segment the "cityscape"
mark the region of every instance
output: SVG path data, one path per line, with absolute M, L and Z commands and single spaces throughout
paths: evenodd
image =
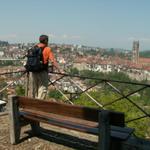
M 144 56 L 140 56 L 140 42 L 138 41 L 133 41 L 133 46 L 132 44 L 131 50 L 124 50 L 122 49 L 108 48 L 92 47 L 80 45 L 62 44 L 49 44 L 49 45 L 52 49 L 56 55 L 56 58 L 59 63 L 63 68 L 64 69 L 68 69 L 71 67 L 76 68 L 79 70 L 89 70 L 94 71 L 103 72 L 107 73 L 115 71 L 116 72 L 122 72 L 128 75 L 130 78 L 138 80 L 145 80 L 150 81 L 150 57 L 148 58 L 146 54 L 144 58 Z M 4 41 L 0 41 L 0 62 L 2 66 L 5 61 L 5 60 L 14 59 L 14 61 L 20 60 L 21 58 L 23 62 L 23 57 L 24 57 L 28 49 L 35 45 L 37 43 L 17 44 L 8 44 L 10 43 Z M 5 71 L 7 71 L 7 67 L 5 67 L 1 68 Z M 22 66 L 20 65 L 19 67 L 23 67 L 23 63 Z
M 127 104 L 129 108 L 132 108 L 134 113 L 134 117 L 128 117 L 129 120 L 133 121 L 141 118 L 141 111 L 145 113 L 149 112 L 149 101 L 147 101 L 149 94 L 148 88 L 145 92 L 145 96 L 140 90 L 145 88 L 150 81 L 150 59 L 149 55 L 150 51 L 144 51 L 140 52 L 140 41 L 134 41 L 130 50 L 111 48 L 92 47 L 83 45 L 61 44 L 49 43 L 49 47 L 51 47 L 55 55 L 57 61 L 60 67 L 65 70 L 66 78 L 60 79 L 54 74 L 49 74 L 51 79 L 49 89 L 48 95 L 51 100 L 55 102 L 57 98 L 58 100 L 64 102 L 64 97 L 69 103 L 78 105 L 79 101 L 83 101 L 79 93 L 85 93 L 91 100 L 91 104 L 95 107 L 104 107 L 109 108 L 109 103 L 111 104 L 112 98 L 109 97 L 110 100 L 105 100 L 105 95 L 103 101 L 101 96 L 108 90 L 109 95 L 118 96 L 112 93 L 109 88 L 105 88 L 105 92 L 102 88 L 106 87 L 102 84 L 97 84 L 95 81 L 88 81 L 87 83 L 83 80 L 79 80 L 79 78 L 93 78 L 93 76 L 102 81 L 108 80 L 109 84 L 108 85 L 113 87 L 116 91 L 120 90 L 125 91 L 122 98 L 127 98 L 128 101 L 128 96 L 133 95 L 132 98 L 136 99 L 136 103 L 132 103 L 140 110 L 137 111 L 131 104 Z M 18 78 L 23 70 L 25 70 L 26 56 L 27 50 L 37 44 L 35 43 L 26 43 L 28 44 L 20 43 L 11 44 L 6 41 L 0 41 L 0 63 L 1 73 L 0 79 L 1 83 L 0 104 L 0 111 L 3 112 L 7 111 L 8 97 L 17 93 L 23 95 L 25 94 L 26 85 L 27 79 L 25 75 L 19 79 Z M 142 123 L 146 123 L 145 127 L 142 132 L 140 130 L 142 121 L 137 126 L 136 121 L 132 127 L 136 128 L 137 134 L 147 139 L 150 137 L 149 132 L 149 122 L 148 118 Z M 111 110 L 114 106 L 116 111 L 116 109 L 124 112 L 130 116 L 130 111 L 125 108 L 121 107 L 127 103 L 122 101 L 120 106 L 112 105 Z M 120 88 L 111 85 L 114 81 L 119 83 Z M 97 93 L 100 96 L 98 100 L 94 98 Z M 132 90 L 137 87 L 146 86 L 136 90 Z M 76 77 L 69 80 L 68 76 Z M 80 105 L 88 105 L 82 102 Z M 93 87 L 92 82 L 96 83 Z M 124 95 L 127 91 L 127 97 Z M 129 90 L 133 91 L 128 93 L 128 89 Z M 128 84 L 132 84 L 131 88 Z M 95 95 L 91 96 L 92 92 Z M 117 98 L 113 103 L 119 99 Z M 102 94 L 99 94 L 99 90 Z M 96 103 L 94 106 L 92 103 Z M 142 98 L 142 101 L 139 99 Z M 89 85 L 91 86 L 89 89 Z M 88 92 L 86 92 L 88 88 Z

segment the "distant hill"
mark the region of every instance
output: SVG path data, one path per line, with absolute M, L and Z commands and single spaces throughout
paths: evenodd
M 0 41 L 0 46 L 8 46 L 10 44 L 6 41 Z
M 150 58 L 150 50 L 145 50 L 147 51 L 141 51 L 139 54 L 140 57 Z

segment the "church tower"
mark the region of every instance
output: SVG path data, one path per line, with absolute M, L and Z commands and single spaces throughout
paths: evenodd
M 132 55 L 132 59 L 133 63 L 134 63 L 138 64 L 139 60 L 139 41 L 133 41 Z

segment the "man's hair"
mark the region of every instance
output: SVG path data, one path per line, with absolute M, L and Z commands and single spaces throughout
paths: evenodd
M 48 36 L 46 35 L 41 35 L 39 38 L 40 43 L 47 44 L 48 44 Z

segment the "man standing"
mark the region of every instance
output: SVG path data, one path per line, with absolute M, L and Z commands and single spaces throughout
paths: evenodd
M 39 99 L 45 99 L 47 94 L 48 84 L 48 63 L 50 62 L 53 67 L 54 65 L 54 69 L 55 67 L 60 73 L 60 70 L 57 63 L 53 53 L 50 47 L 48 47 L 48 36 L 46 35 L 41 35 L 39 38 L 39 44 L 37 44 L 37 47 L 40 47 L 42 49 L 42 53 L 43 59 L 42 61 L 44 70 L 43 68 L 41 71 L 37 72 L 32 72 L 32 78 L 33 88 L 32 93 L 33 91 L 33 97 Z

